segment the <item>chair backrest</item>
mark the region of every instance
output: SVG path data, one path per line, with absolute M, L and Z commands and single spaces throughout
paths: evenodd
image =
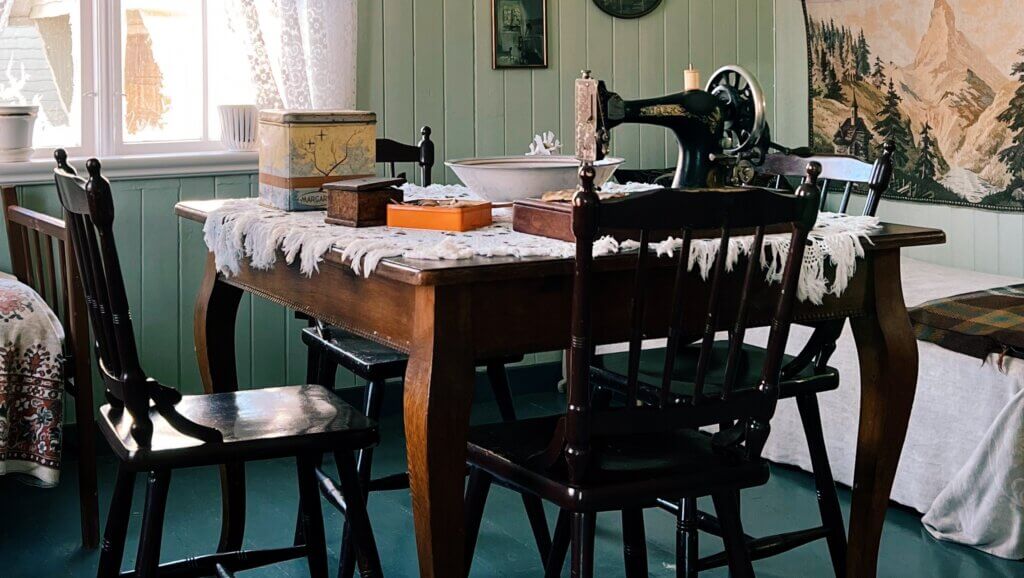
M 585 476 L 593 451 L 592 440 L 639 434 L 666 434 L 683 429 L 738 421 L 717 438 L 733 440 L 723 445 L 752 458 L 759 456 L 767 436 L 768 422 L 774 412 L 782 360 L 807 236 L 816 219 L 818 202 L 817 177 L 820 167 L 814 162 L 807 167 L 808 180 L 793 193 L 754 188 L 717 190 L 707 189 L 659 189 L 599 202 L 593 188 L 593 167 L 581 168 L 581 188 L 574 198 L 572 220 L 576 243 L 567 411 L 559 440 L 552 440 L 552 448 L 559 446 L 571 479 L 577 483 Z M 598 230 L 638 230 L 640 239 L 629 306 L 629 347 L 625 407 L 592 412 L 590 407 L 592 339 L 593 246 Z M 699 319 L 703 330 L 691 404 L 672 405 L 670 392 L 675 356 L 667 353 L 657 403 L 640 406 L 639 364 L 642 341 L 650 319 L 644 312 L 650 287 L 647 280 L 653 268 L 674 265 L 674 280 L 671 294 L 667 352 L 675 352 L 690 340 L 683 337 L 684 317 Z M 771 332 L 758 388 L 733 391 L 751 304 L 756 307 L 771 304 Z M 760 257 L 767 227 L 789 226 L 790 243 L 780 283 L 766 283 Z M 706 288 L 688 272 L 695 231 L 719 230 L 718 249 Z M 718 393 L 706 394 L 703 386 L 712 368 L 712 349 L 717 331 L 727 329 L 730 333 L 724 380 Z M 734 231 L 754 232 L 745 270 L 739 293 L 726 264 Z M 648 243 L 653 232 L 676 231 L 682 243 L 673 264 L 651 256 Z
M 14 275 L 23 283 L 35 290 L 57 316 L 65 330 L 65 366 L 75 365 L 78 370 L 66 372 L 74 396 L 83 389 L 91 390 L 89 330 L 86 304 L 78 268 L 63 220 L 20 206 L 15 187 L 4 187 L 1 195 Z
M 820 210 L 825 211 L 830 191 L 842 189 L 842 197 L 837 212 L 846 213 L 848 209 L 852 192 L 857 185 L 867 186 L 867 196 L 862 215 L 875 216 L 880 200 L 889 187 L 893 172 L 893 164 L 892 157 L 896 147 L 890 142 L 884 142 L 879 155 L 872 165 L 855 157 L 840 155 L 818 155 L 809 157 L 781 154 L 770 154 L 765 157 L 765 162 L 756 169 L 758 173 L 773 176 L 775 188 L 781 188 L 783 179 L 787 177 L 802 177 L 807 163 L 811 161 L 819 163 L 823 169 L 819 178 L 819 187 L 821 191 Z
M 421 139 L 416 146 L 404 144 L 390 139 L 380 138 L 376 140 L 376 162 L 381 163 L 388 163 L 390 167 L 390 177 L 396 177 L 396 163 L 405 162 L 415 163 L 420 167 L 421 184 L 428 187 L 432 182 L 432 168 L 435 161 L 434 144 L 430 138 L 432 131 L 428 125 L 421 128 Z
M 113 233 L 114 208 L 109 182 L 102 176 L 100 162 L 94 158 L 87 161 L 88 180 L 82 178 L 68 165 L 66 152 L 59 149 L 55 154 L 58 164 L 54 174 L 60 201 L 65 211 L 68 232 L 82 277 L 84 290 L 94 334 L 100 373 L 108 393 L 108 399 L 123 404 L 133 419 L 130 433 L 141 446 L 148 446 L 152 433 L 152 423 L 149 413 L 151 396 L 149 380 L 140 367 L 124 283 Z

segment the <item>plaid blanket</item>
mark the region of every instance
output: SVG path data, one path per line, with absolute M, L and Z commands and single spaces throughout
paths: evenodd
M 948 297 L 928 302 L 910 310 L 910 317 L 918 340 L 929 341 L 947 349 L 982 359 L 993 353 L 1024 358 L 1024 283 Z

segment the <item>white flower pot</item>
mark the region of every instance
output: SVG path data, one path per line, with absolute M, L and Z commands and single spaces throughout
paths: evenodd
M 257 108 L 253 105 L 219 105 L 218 109 L 221 122 L 221 141 L 228 150 L 235 151 L 255 151 L 258 144 L 258 127 Z
M 16 106 L 0 105 L 0 162 L 9 162 L 26 161 L 31 157 L 33 152 L 32 143 L 34 126 L 38 113 L 38 106 Z

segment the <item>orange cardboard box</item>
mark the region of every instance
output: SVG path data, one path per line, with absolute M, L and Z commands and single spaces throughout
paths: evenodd
M 423 206 L 403 204 L 391 204 L 387 206 L 387 226 L 394 227 L 411 228 L 463 232 L 486 226 L 492 224 L 492 203 L 481 201 L 458 207 L 432 206 Z

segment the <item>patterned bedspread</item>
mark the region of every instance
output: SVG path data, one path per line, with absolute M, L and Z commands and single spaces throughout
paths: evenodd
M 911 310 L 910 315 L 918 339 L 932 342 L 947 349 L 982 359 L 993 353 L 1024 358 L 1024 283 L 947 297 L 927 302 Z
M 59 479 L 63 406 L 62 377 L 62 355 L 63 329 L 54 313 L 31 288 L 13 279 L 0 277 L 0 474 L 24 474 L 30 483 L 45 486 L 55 485 Z

